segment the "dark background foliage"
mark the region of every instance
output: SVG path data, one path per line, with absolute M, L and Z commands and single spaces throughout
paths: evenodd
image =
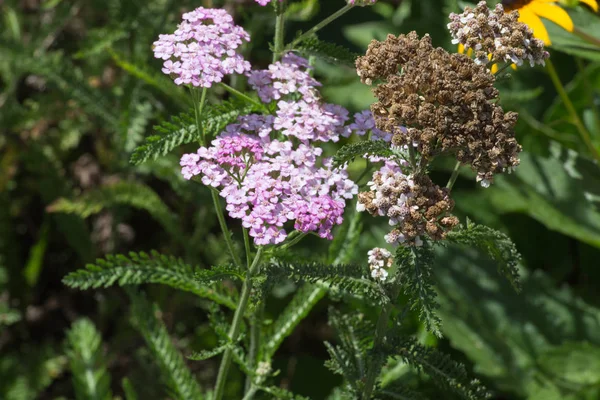
M 129 299 L 120 287 L 82 292 L 67 288 L 61 281 L 65 275 L 108 253 L 157 250 L 185 258 L 188 263 L 202 267 L 224 263 L 226 252 L 206 188 L 179 177 L 178 155 L 194 146 L 184 146 L 156 161 L 136 166 L 129 161 L 135 148 L 154 132 L 153 126 L 189 108 L 186 92 L 160 73 L 160 62 L 152 58 L 151 45 L 159 33 L 172 32 L 182 12 L 202 5 L 225 6 L 253 36 L 245 51 L 255 66 L 268 65 L 274 20 L 271 7 L 260 8 L 252 1 L 9 0 L 0 3 L 0 387 L 1 399 L 38 399 L 75 398 L 69 364 L 66 331 L 83 316 L 91 319 L 103 338 L 97 355 L 108 367 L 114 395 L 123 396 L 128 386 L 120 383 L 126 377 L 141 399 L 166 398 L 159 388 L 159 372 L 129 318 Z M 479 188 L 467 170 L 458 180 L 454 195 L 462 222 L 467 217 L 508 233 L 522 254 L 523 291 L 517 295 L 481 254 L 450 247 L 440 252 L 435 272 L 445 339 L 435 339 L 413 315 L 405 329 L 424 344 L 438 347 L 462 362 L 493 391 L 496 399 L 594 399 L 600 397 L 600 298 L 598 294 L 600 247 L 600 215 L 596 204 L 600 194 L 600 172 L 581 143 L 543 68 L 514 71 L 512 79 L 501 83 L 503 107 L 521 112 L 517 134 L 525 149 L 519 171 L 501 179 L 490 189 Z M 415 30 L 420 34 L 430 33 L 436 45 L 452 48 L 445 28 L 448 13 L 465 5 L 459 0 L 382 0 L 374 7 L 355 9 L 321 31 L 318 37 L 363 53 L 370 40 Z M 328 357 L 322 341 L 336 342 L 333 330 L 327 323 L 327 306 L 338 301 L 334 296 L 319 303 L 276 353 L 274 368 L 281 370 L 277 384 L 316 399 L 325 398 L 341 380 L 322 365 Z M 600 143 L 600 58 L 597 50 L 587 48 L 548 22 L 554 45 L 551 56 L 597 147 Z M 175 344 L 184 354 L 217 346 L 217 338 L 207 324 L 207 301 L 164 287 L 147 284 L 146 293 L 160 305 L 162 318 Z M 318 61 L 316 72 L 327 99 L 357 111 L 367 108 L 373 98 L 351 68 Z M 342 0 L 304 0 L 291 16 L 287 40 L 343 6 Z M 386 228 L 379 220 L 363 218 L 364 227 L 352 260 L 363 263 L 368 249 L 381 244 Z M 423 389 L 433 398 L 447 398 L 445 393 L 435 392 L 427 378 L 400 362 L 385 373 L 388 380 L 398 377 Z M 271 319 L 283 309 L 297 285 L 286 281 L 271 292 L 264 319 Z M 205 388 L 213 385 L 219 358 L 187 363 Z M 580 8 L 569 11 L 578 24 L 590 34 L 600 36 L 600 22 L 589 10 Z M 296 249 L 307 257 L 327 248 L 321 241 L 309 239 Z M 227 390 L 232 399 L 243 384 L 241 372 L 233 371 Z M 442 160 L 433 176 L 442 183 L 447 179 L 451 166 Z M 339 306 L 373 315 L 374 311 L 352 303 Z M 216 90 L 211 101 L 228 96 Z M 361 164 L 353 164 L 352 173 L 358 175 Z

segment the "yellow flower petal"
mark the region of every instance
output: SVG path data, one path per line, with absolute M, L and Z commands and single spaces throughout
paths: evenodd
M 520 14 L 519 21 L 524 23 L 529 26 L 532 30 L 535 37 L 542 40 L 546 46 L 551 44 L 551 42 L 548 33 L 541 20 L 529 7 L 524 7 L 519 10 Z
M 569 32 L 573 32 L 574 26 L 572 20 L 566 11 L 558 6 L 553 4 L 541 3 L 536 2 L 530 4 L 531 11 L 541 17 L 549 20 L 557 24 Z
M 590 7 L 596 12 L 598 12 L 599 8 L 598 5 L 597 0 L 581 0 L 579 1 L 586 4 Z

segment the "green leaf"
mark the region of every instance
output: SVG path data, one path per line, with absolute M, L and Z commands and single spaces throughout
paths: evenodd
M 443 321 L 443 331 L 453 347 L 463 352 L 474 365 L 474 371 L 491 379 L 499 390 L 512 393 L 521 398 L 578 400 L 577 393 L 584 388 L 576 383 L 592 379 L 587 375 L 573 377 L 577 367 L 566 359 L 560 362 L 566 364 L 549 366 L 545 360 L 555 360 L 561 354 L 566 356 L 565 343 L 578 342 L 573 348 L 573 361 L 579 360 L 576 348 L 582 349 L 589 345 L 597 348 L 589 353 L 595 355 L 600 347 L 600 309 L 591 306 L 575 296 L 568 287 L 558 287 L 540 270 L 522 278 L 523 294 L 515 295 L 514 290 L 493 271 L 493 261 L 476 250 L 450 246 L 440 250 L 436 258 L 436 272 L 438 296 L 440 307 L 438 311 Z M 572 381 L 559 379 L 554 375 L 560 371 Z M 590 364 L 590 372 L 596 368 L 595 364 Z M 548 393 L 560 393 L 552 398 Z
M 136 285 L 146 283 L 157 283 L 166 285 L 179 290 L 190 292 L 200 297 L 206 298 L 232 309 L 237 307 L 236 301 L 215 288 L 201 283 L 195 278 L 198 270 L 185 263 L 181 259 L 171 256 L 162 255 L 153 250 L 150 255 L 143 252 L 137 253 L 129 253 L 129 257 L 122 255 L 110 255 L 103 259 L 99 259 L 93 264 L 89 264 L 83 269 L 68 274 L 63 280 L 66 285 L 74 288 L 83 289 L 106 287 L 114 285 L 124 286 L 129 285 Z
M 492 259 L 498 263 L 498 269 L 509 281 L 516 291 L 520 291 L 519 271 L 517 266 L 521 258 L 517 250 L 515 245 L 509 237 L 502 233 L 486 226 L 474 224 L 467 219 L 466 227 L 463 226 L 448 233 L 447 238 L 448 241 L 465 245 L 479 248 L 485 251 Z
M 129 61 L 125 60 L 123 56 L 111 49 L 109 49 L 110 54 L 116 65 L 128 73 L 162 92 L 178 103 L 182 107 L 189 107 L 189 102 L 185 101 L 185 92 L 172 81 L 163 74 L 158 73 L 153 68 L 152 70 L 145 66 L 137 65 Z
M 289 336 L 295 328 L 309 313 L 317 302 L 324 297 L 327 292 L 325 288 L 312 285 L 303 285 L 295 294 L 290 302 L 278 317 L 273 326 L 268 332 L 262 345 L 260 359 L 270 359 L 277 350 L 285 338 Z
M 202 140 L 202 136 L 197 132 L 195 119 L 193 112 L 187 112 L 173 118 L 171 122 L 165 122 L 153 128 L 160 134 L 146 138 L 146 143 L 136 149 L 131 158 L 131 163 L 138 165 L 150 160 L 154 160 L 167 154 L 180 145 Z M 242 102 L 238 100 L 233 100 L 229 101 L 225 101 L 217 105 L 205 106 L 200 122 L 204 130 L 204 135 L 210 139 L 218 134 L 229 124 L 235 122 L 240 115 L 245 115 L 257 110 L 258 105 Z
M 390 143 L 388 143 L 382 140 L 378 140 L 374 141 L 364 141 L 348 144 L 339 149 L 333 158 L 333 167 L 339 167 L 354 160 L 356 157 L 364 157 L 368 155 L 374 155 L 384 157 L 390 157 L 395 154 L 391 147 Z
M 325 42 L 320 40 L 315 37 L 312 37 L 305 39 L 294 48 L 305 56 L 314 56 L 327 62 L 335 64 L 343 64 L 354 68 L 356 58 L 360 55 L 349 50 L 342 46 L 332 43 Z
M 119 205 L 124 205 L 148 211 L 172 236 L 177 237 L 181 235 L 178 219 L 155 192 L 149 187 L 141 183 L 133 182 L 119 182 L 108 185 L 92 190 L 73 200 L 62 198 L 56 201 L 48 207 L 48 212 L 57 212 L 69 214 L 76 214 L 82 218 L 86 218 L 103 210 L 109 208 Z
M 600 382 L 600 347 L 586 342 L 570 342 L 550 350 L 542 354 L 539 359 L 540 367 L 553 378 L 558 381 L 565 381 L 580 385 L 598 385 Z
M 409 299 L 410 308 L 418 312 L 420 318 L 425 324 L 428 330 L 437 336 L 441 338 L 440 324 L 440 320 L 435 311 L 439 306 L 436 300 L 436 293 L 433 287 L 434 282 L 433 275 L 433 269 L 434 255 L 432 246 L 429 242 L 425 242 L 421 247 L 409 247 L 399 246 L 396 252 L 395 261 L 398 268 L 396 280 L 398 280 L 404 293 Z
M 566 150 L 553 142 L 549 156 L 541 156 L 525 152 L 520 155 L 521 163 L 514 174 L 499 176 L 491 187 L 480 192 L 480 196 L 474 196 L 472 192 L 456 191 L 454 195 L 457 207 L 474 216 L 482 216 L 486 209 L 482 204 L 490 204 L 494 213 L 523 213 L 535 219 L 550 229 L 600 248 L 600 215 L 593 201 L 600 193 L 600 172 L 594 164 L 580 157 L 571 150 Z
M 301 0 L 303 1 L 293 2 L 288 5 L 285 11 L 285 15 L 288 20 L 293 21 L 307 21 L 311 19 L 317 15 L 320 9 L 318 0 Z
M 484 386 L 481 385 L 479 381 L 470 379 L 464 366 L 454 360 L 449 356 L 440 352 L 433 348 L 424 346 L 418 343 L 412 338 L 402 338 L 396 341 L 393 345 L 399 356 L 403 358 L 407 363 L 421 370 L 429 375 L 437 385 L 444 389 L 455 393 L 464 399 L 472 400 L 489 399 L 491 395 Z
M 75 391 L 75 396 L 77 400 L 112 400 L 112 395 L 110 388 L 110 378 L 102 352 L 102 341 L 101 336 L 91 321 L 87 319 L 80 319 L 74 323 L 67 333 L 67 354 L 70 361 L 73 384 Z
M 159 310 L 155 304 L 151 304 L 144 296 L 129 289 L 128 293 L 131 300 L 131 305 L 132 323 L 144 338 L 156 361 L 161 371 L 161 378 L 166 385 L 171 396 L 178 400 L 196 400 L 204 398 L 198 383 L 188 368 L 183 358 L 179 352 L 174 346 L 164 325 L 157 317 Z
M 122 381 L 122 386 L 125 397 L 125 400 L 138 400 L 138 396 L 132 384 L 128 378 L 123 378 Z
M 198 352 L 195 352 L 188 356 L 187 357 L 188 359 L 196 361 L 206 360 L 222 353 L 230 346 L 232 346 L 230 344 L 226 344 L 215 348 L 210 350 L 202 350 Z

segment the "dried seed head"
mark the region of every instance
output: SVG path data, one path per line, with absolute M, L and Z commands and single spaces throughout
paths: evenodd
M 506 112 L 497 104 L 498 92 L 494 87 L 495 78 L 485 66 L 476 64 L 471 58 L 460 54 L 451 54 L 440 48 L 433 48 L 429 35 L 419 38 L 415 32 L 396 37 L 390 34 L 384 42 L 372 41 L 365 56 L 359 57 L 356 64 L 359 75 L 364 83 L 372 84 L 375 79 L 381 82 L 373 89 L 378 101 L 371 107 L 378 129 L 393 133 L 392 144 L 399 146 L 413 145 L 426 162 L 440 153 L 454 153 L 461 163 L 470 165 L 478 173 L 478 180 L 486 184 L 493 181 L 493 175 L 519 164 L 518 154 L 522 149 L 514 137 L 514 129 L 517 119 L 517 113 Z

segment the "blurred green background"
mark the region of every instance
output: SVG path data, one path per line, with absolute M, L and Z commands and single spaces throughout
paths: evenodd
M 166 0 L 6 0 L 0 4 L 0 399 L 75 399 L 69 360 L 71 349 L 66 333 L 75 321 L 88 317 L 102 336 L 101 354 L 107 364 L 115 397 L 125 395 L 121 381 L 126 376 L 141 400 L 168 398 L 160 389 L 159 373 L 129 317 L 127 296 L 118 288 L 79 292 L 62 285 L 63 276 L 106 254 L 156 250 L 181 257 L 194 266 L 216 265 L 227 258 L 207 189 L 180 178 L 178 156 L 195 148 L 188 145 L 154 162 L 136 166 L 128 162 L 134 149 L 154 132 L 153 126 L 189 108 L 188 94 L 160 72 L 161 62 L 152 58 L 151 43 L 162 33 L 173 32 L 182 12 L 201 6 L 226 7 L 250 33 L 253 41 L 243 50 L 256 68 L 268 65 L 274 22 L 272 7 L 260 7 L 250 0 L 210 1 Z M 480 188 L 467 170 L 458 180 L 454 192 L 457 215 L 507 232 L 522 254 L 523 293 L 516 294 L 481 254 L 450 247 L 440 252 L 436 272 L 445 339 L 437 340 L 411 315 L 408 330 L 423 342 L 449 352 L 492 390 L 495 399 L 600 399 L 600 171 L 581 141 L 544 68 L 521 68 L 499 83 L 503 108 L 520 112 L 517 135 L 524 148 L 521 165 L 514 174 L 502 177 L 489 189 Z M 321 31 L 318 37 L 363 53 L 370 40 L 414 30 L 432 35 L 434 44 L 453 50 L 446 28 L 448 13 L 460 10 L 466 3 L 454 0 L 381 0 L 376 6 L 353 10 Z M 335 298 L 321 301 L 275 355 L 275 368 L 282 370 L 276 383 L 315 399 L 324 399 L 341 380 L 322 366 L 327 356 L 322 341 L 335 341 L 334 331 L 327 325 L 327 305 L 339 303 Z M 596 147 L 600 149 L 600 50 L 546 21 L 553 43 L 550 56 Z M 145 289 L 162 308 L 161 316 L 176 346 L 186 353 L 216 345 L 216 337 L 207 325 L 206 302 L 187 294 L 152 285 Z M 324 84 L 324 98 L 356 112 L 368 108 L 372 100 L 369 88 L 361 84 L 352 67 L 316 62 L 316 75 Z M 287 41 L 344 5 L 342 0 L 305 0 L 292 3 Z M 367 249 L 382 245 L 386 222 L 363 217 L 364 229 L 352 261 L 365 262 Z M 421 387 L 433 399 L 451 397 L 435 391 L 424 376 L 400 363 L 385 376 L 400 377 Z M 591 36 L 600 37 L 600 18 L 584 6 L 568 9 L 577 26 Z M 285 282 L 270 297 L 265 318 L 272 318 L 285 305 L 296 286 Z M 218 358 L 188 364 L 203 385 L 210 388 L 216 375 Z M 442 184 L 447 179 L 451 166 L 442 160 L 433 175 Z M 308 255 L 327 246 L 312 239 L 297 249 Z M 243 384 L 241 372 L 231 373 L 231 394 Z M 214 90 L 210 101 L 216 102 L 227 94 Z M 350 173 L 357 175 L 362 165 L 356 163 Z

